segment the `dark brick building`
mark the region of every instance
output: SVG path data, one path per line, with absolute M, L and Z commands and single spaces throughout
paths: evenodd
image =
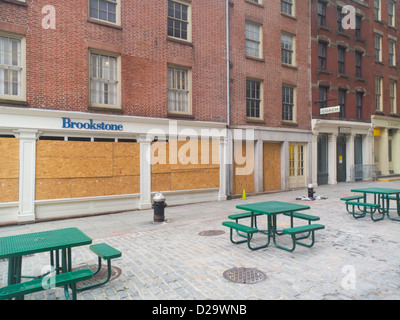
M 399 7 L 396 1 L 377 0 L 373 1 L 336 1 L 312 0 L 312 26 L 311 30 L 312 56 L 312 72 L 313 156 L 314 167 L 313 184 L 334 184 L 341 181 L 349 181 L 366 178 L 373 164 L 378 164 L 378 170 L 385 174 L 389 174 L 389 165 L 393 173 L 399 170 L 399 164 L 388 164 L 388 158 L 395 158 L 394 151 L 395 144 L 399 150 L 398 138 L 393 138 L 393 142 L 379 143 L 381 137 L 393 135 L 398 132 L 397 127 L 398 112 L 396 95 L 398 86 L 397 47 L 397 29 L 400 23 L 399 16 Z M 355 10 L 354 28 L 344 29 L 341 21 L 348 13 L 342 13 L 342 8 L 346 5 L 351 5 Z M 376 116 L 380 119 L 384 118 L 394 126 L 386 130 L 374 130 Z M 325 108 L 335 106 L 341 106 L 339 110 L 330 110 Z

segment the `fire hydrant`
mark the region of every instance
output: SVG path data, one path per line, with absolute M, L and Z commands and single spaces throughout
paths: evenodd
M 314 200 L 314 196 L 315 192 L 313 188 L 313 186 L 314 185 L 310 184 L 308 186 L 308 197 L 310 200 Z
M 159 192 L 155 194 L 155 195 L 153 198 L 153 202 L 152 206 L 154 210 L 154 222 L 163 222 L 165 219 L 165 213 L 164 215 L 165 208 L 167 205 L 165 196 L 161 193 Z

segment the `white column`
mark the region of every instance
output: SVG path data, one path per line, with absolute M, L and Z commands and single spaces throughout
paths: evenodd
M 152 207 L 151 198 L 151 139 L 145 135 L 144 135 L 139 138 L 140 148 L 140 194 L 139 209 L 148 209 Z
M 381 175 L 389 175 L 389 169 L 388 148 L 388 129 L 386 128 L 381 128 L 380 131 L 379 153 L 379 160 Z
M 20 129 L 15 131 L 16 136 L 19 138 L 20 145 L 19 160 L 19 208 L 18 223 L 30 223 L 35 222 L 35 191 L 36 169 L 36 142 L 38 131 L 36 130 Z
M 351 132 L 351 134 L 346 135 L 346 182 L 351 182 L 351 167 L 354 165 L 355 161 L 354 152 L 355 134 Z
M 254 160 L 254 174 L 255 192 L 263 192 L 263 140 L 259 139 L 255 141 Z
M 317 180 L 318 172 L 318 137 L 319 133 L 317 132 L 315 132 L 312 136 L 312 154 L 311 159 L 310 157 L 312 163 L 311 164 L 312 167 L 311 176 L 313 186 L 316 187 L 318 186 L 318 178 Z
M 227 171 L 226 156 L 227 138 L 225 137 L 221 137 L 219 143 L 219 149 L 220 171 L 220 175 L 219 188 L 218 201 L 222 201 L 227 199 Z
M 392 153 L 393 169 L 395 174 L 400 174 L 400 129 L 397 129 L 394 134 L 393 140 L 392 143 Z
M 374 132 L 374 128 L 371 126 L 366 136 L 363 136 L 363 147 L 362 145 L 363 153 L 363 164 L 374 164 L 374 152 L 373 148 Z
M 337 137 L 338 133 L 333 133 L 328 135 L 328 174 L 329 172 L 328 179 L 328 184 L 337 184 Z
M 281 146 L 281 190 L 288 190 L 289 188 L 289 142 L 284 140 Z

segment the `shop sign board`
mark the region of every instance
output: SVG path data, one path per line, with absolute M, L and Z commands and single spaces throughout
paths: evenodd
M 323 108 L 320 109 L 320 114 L 322 115 L 334 113 L 339 113 L 340 111 L 340 105 L 336 106 L 335 106 Z
M 71 129 L 91 130 L 112 131 L 123 131 L 123 125 L 119 124 L 115 124 L 102 122 L 95 122 L 94 120 L 90 119 L 86 121 L 73 121 L 69 118 L 62 118 L 62 128 Z

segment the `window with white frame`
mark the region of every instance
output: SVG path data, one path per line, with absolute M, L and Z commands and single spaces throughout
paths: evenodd
M 389 65 L 392 66 L 396 66 L 396 62 L 395 47 L 396 42 L 392 40 L 389 40 Z
M 176 1 L 168 0 L 168 8 L 167 29 L 167 33 L 169 37 L 171 37 L 187 41 L 191 41 L 191 27 L 190 23 L 191 17 L 191 6 L 187 3 Z
M 25 78 L 25 38 L 0 34 L 0 98 L 16 100 L 25 100 L 25 85 L 26 87 Z
M 281 62 L 287 64 L 291 65 L 295 65 L 295 52 L 294 48 L 295 46 L 294 42 L 295 37 L 291 35 L 286 33 L 282 33 L 281 36 Z
M 395 80 L 391 80 L 390 83 L 390 113 L 395 114 L 397 113 L 397 105 L 396 107 L 397 101 L 397 83 Z
M 291 15 L 294 15 L 294 0 L 281 0 L 281 12 Z
M 381 51 L 382 45 L 382 37 L 378 35 L 375 35 L 374 38 L 374 49 L 375 61 L 377 62 L 381 62 L 382 60 L 382 49 Z
M 121 0 L 89 0 L 89 14 L 90 18 L 96 19 L 107 22 L 120 25 L 120 4 L 119 6 Z
M 176 67 L 168 67 L 168 112 L 177 113 L 182 113 L 191 114 L 192 112 L 191 108 L 190 93 L 191 84 L 190 75 L 190 70 L 186 68 Z
M 258 80 L 248 79 L 246 81 L 246 117 L 249 118 L 257 118 L 262 119 L 262 81 Z
M 374 20 L 379 21 L 381 20 L 381 0 L 374 0 Z
M 262 57 L 262 51 L 261 38 L 262 40 L 261 29 L 262 31 L 261 25 L 252 22 L 246 21 L 245 26 L 245 37 L 246 41 L 245 45 L 246 49 L 246 55 L 255 57 L 260 58 Z
M 382 78 L 378 77 L 375 77 L 375 104 L 376 110 L 381 111 L 382 111 Z
M 282 85 L 282 120 L 287 121 L 296 121 L 296 117 L 295 116 L 296 112 L 295 103 L 295 90 L 294 86 Z
M 90 52 L 90 102 L 91 106 L 108 107 L 119 108 L 119 84 L 118 77 L 119 79 L 118 61 L 119 57 L 95 52 Z
M 388 6 L 388 25 L 392 27 L 395 27 L 395 2 L 393 1 L 389 1 Z

